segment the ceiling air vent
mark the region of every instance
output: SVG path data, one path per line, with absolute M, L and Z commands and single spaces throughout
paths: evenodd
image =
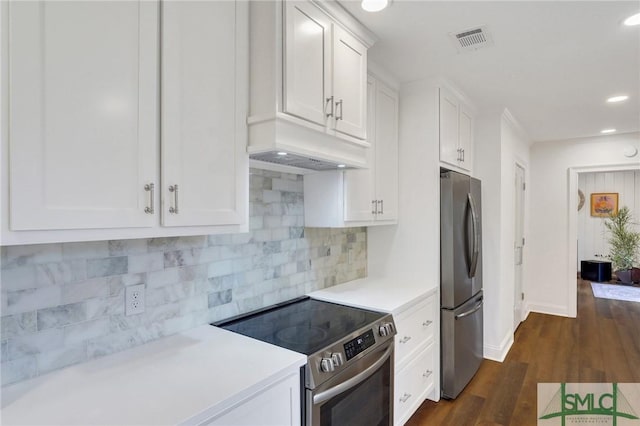
M 455 33 L 450 33 L 450 35 L 454 41 L 458 50 L 461 51 L 471 51 L 492 45 L 493 41 L 491 35 L 484 25 L 476 28 L 469 29 Z

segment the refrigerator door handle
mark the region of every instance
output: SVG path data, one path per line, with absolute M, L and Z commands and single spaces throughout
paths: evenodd
M 481 309 L 484 300 L 480 299 L 479 303 L 473 308 L 470 310 L 454 316 L 455 320 L 457 320 L 461 318 L 463 318 L 472 314 Z
M 472 221 L 473 235 L 473 250 L 471 262 L 469 269 L 469 277 L 472 278 L 476 275 L 477 264 L 479 253 L 479 228 L 478 219 L 475 206 L 475 203 L 471 194 L 468 192 L 468 199 L 471 210 Z

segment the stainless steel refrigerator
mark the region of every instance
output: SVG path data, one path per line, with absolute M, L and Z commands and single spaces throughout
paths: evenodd
M 478 369 L 483 358 L 483 318 L 481 200 L 481 182 L 477 179 L 449 170 L 441 169 L 440 176 L 441 206 L 441 374 L 442 397 L 455 399 L 472 378 Z

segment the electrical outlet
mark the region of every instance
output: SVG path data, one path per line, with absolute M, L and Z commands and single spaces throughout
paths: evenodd
M 145 285 L 143 284 L 136 285 L 125 287 L 125 316 L 134 315 L 142 313 L 145 311 Z

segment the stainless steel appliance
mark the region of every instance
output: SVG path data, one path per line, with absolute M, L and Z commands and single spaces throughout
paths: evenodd
M 481 202 L 481 181 L 450 170 L 441 169 L 440 176 L 441 202 L 441 364 L 442 397 L 455 399 L 472 378 L 478 369 L 483 358 L 483 316 Z
M 308 356 L 307 364 L 301 370 L 302 379 L 301 394 L 302 408 L 301 423 L 308 425 L 391 425 L 393 420 L 393 362 L 395 326 L 391 315 L 312 299 L 305 297 L 221 322 L 213 325 L 304 354 Z

